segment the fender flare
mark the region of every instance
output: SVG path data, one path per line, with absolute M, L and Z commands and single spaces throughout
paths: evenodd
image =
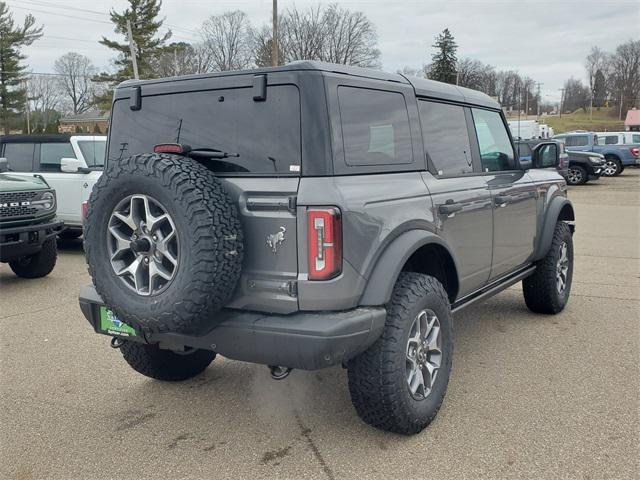
M 359 304 L 364 306 L 371 305 L 382 305 L 389 302 L 398 277 L 403 267 L 412 254 L 421 247 L 428 244 L 436 244 L 442 247 L 448 252 L 452 259 L 454 258 L 450 250 L 442 238 L 429 231 L 414 229 L 402 234 L 390 243 L 378 258 L 369 277 Z
M 551 202 L 547 209 L 538 241 L 537 242 L 532 260 L 536 261 L 544 258 L 551 246 L 554 232 L 556 224 L 561 214 L 565 208 L 569 208 L 563 220 L 571 221 L 575 220 L 574 210 L 571 202 L 565 197 L 556 196 Z

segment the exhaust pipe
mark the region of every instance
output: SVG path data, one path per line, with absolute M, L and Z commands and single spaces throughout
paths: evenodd
M 270 371 L 271 378 L 275 380 L 282 380 L 286 378 L 291 372 L 292 368 L 281 366 L 268 366 L 268 367 Z

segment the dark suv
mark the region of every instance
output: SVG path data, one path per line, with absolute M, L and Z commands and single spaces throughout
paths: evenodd
M 560 312 L 568 302 L 573 268 L 573 208 L 566 196 L 566 184 L 555 168 L 558 150 L 555 143 L 537 145 L 530 161 L 518 160 L 500 105 L 484 94 L 455 86 L 378 71 L 310 62 L 297 62 L 283 67 L 124 83 L 115 91 L 105 172 L 95 186 L 89 202 L 85 238 L 86 254 L 94 285 L 81 290 L 80 307 L 96 332 L 107 334 L 135 371 L 159 380 L 183 380 L 204 371 L 218 353 L 228 358 L 270 365 L 273 377 L 282 378 L 293 368 L 312 370 L 339 364 L 347 368 L 352 401 L 362 420 L 378 428 L 407 434 L 421 431 L 435 416 L 445 395 L 452 362 L 452 313 L 522 281 L 525 300 L 531 311 L 550 314 Z

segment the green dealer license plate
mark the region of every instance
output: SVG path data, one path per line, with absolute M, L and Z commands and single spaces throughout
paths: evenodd
M 118 319 L 112 311 L 101 305 L 100 310 L 100 330 L 110 335 L 129 336 L 136 336 L 135 330 L 131 327 Z

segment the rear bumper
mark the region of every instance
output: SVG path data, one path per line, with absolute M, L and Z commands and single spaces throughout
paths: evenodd
M 49 222 L 44 223 L 7 228 L 0 228 L 0 262 L 7 262 L 25 256 L 35 254 L 42 248 L 42 244 L 50 238 L 55 236 L 64 229 L 64 225 L 62 221 L 54 220 Z
M 382 307 L 364 307 L 346 311 L 332 312 L 303 312 L 287 315 L 276 315 L 227 309 L 221 309 L 214 328 L 193 334 L 169 333 L 127 336 L 127 340 L 153 344 L 157 343 L 164 348 L 180 350 L 186 347 L 210 350 L 232 359 L 268 365 L 275 365 L 308 370 L 314 370 L 345 362 L 367 349 L 382 334 L 387 311 Z M 82 312 L 97 333 L 108 334 L 100 328 L 100 308 L 104 305 L 92 285 L 81 288 L 79 301 Z

